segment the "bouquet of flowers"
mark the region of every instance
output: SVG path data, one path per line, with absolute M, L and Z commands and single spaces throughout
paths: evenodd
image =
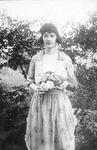
M 42 79 L 41 78 L 40 85 L 41 89 L 44 89 L 42 90 L 47 91 L 54 88 L 59 88 L 60 84 L 62 84 L 65 80 L 62 76 L 58 75 L 54 74 L 56 73 L 50 72 L 46 72 Z

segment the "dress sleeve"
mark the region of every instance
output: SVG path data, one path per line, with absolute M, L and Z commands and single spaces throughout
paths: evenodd
M 74 64 L 73 66 L 72 61 L 70 57 L 68 57 L 67 66 L 68 80 L 74 87 L 77 87 L 77 79 L 76 79 L 74 71 L 75 71 Z
M 35 83 L 35 61 L 33 56 L 30 62 L 28 71 L 26 83 L 28 87 L 31 83 Z

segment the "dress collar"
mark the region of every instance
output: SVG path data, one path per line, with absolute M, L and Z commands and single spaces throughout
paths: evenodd
M 44 51 L 45 50 L 43 50 L 39 52 L 37 59 L 39 60 L 43 59 Z M 58 60 L 63 60 L 63 52 L 60 52 L 58 49 Z

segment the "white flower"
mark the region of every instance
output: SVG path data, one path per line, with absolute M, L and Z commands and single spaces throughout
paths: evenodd
M 54 83 L 52 81 L 48 81 L 45 83 L 46 82 L 42 82 L 40 86 L 42 90 L 48 91 L 50 89 L 54 88 Z
M 54 88 L 54 83 L 51 81 L 47 81 L 46 84 L 47 88 L 50 89 Z
M 48 88 L 45 82 L 42 82 L 40 86 L 42 90 L 43 90 L 47 91 L 48 89 Z

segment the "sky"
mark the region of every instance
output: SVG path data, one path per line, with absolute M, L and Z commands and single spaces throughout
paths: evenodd
M 83 22 L 87 20 L 87 12 L 90 11 L 96 11 L 97 5 L 97 0 L 12 0 L 3 0 L 5 1 L 0 1 L 0 9 L 7 9 L 9 14 L 13 17 L 17 17 L 21 19 L 23 19 L 32 20 L 42 18 L 40 17 L 46 18 L 47 21 L 55 24 L 60 27 L 65 22 L 69 19 L 74 19 L 78 21 Z

